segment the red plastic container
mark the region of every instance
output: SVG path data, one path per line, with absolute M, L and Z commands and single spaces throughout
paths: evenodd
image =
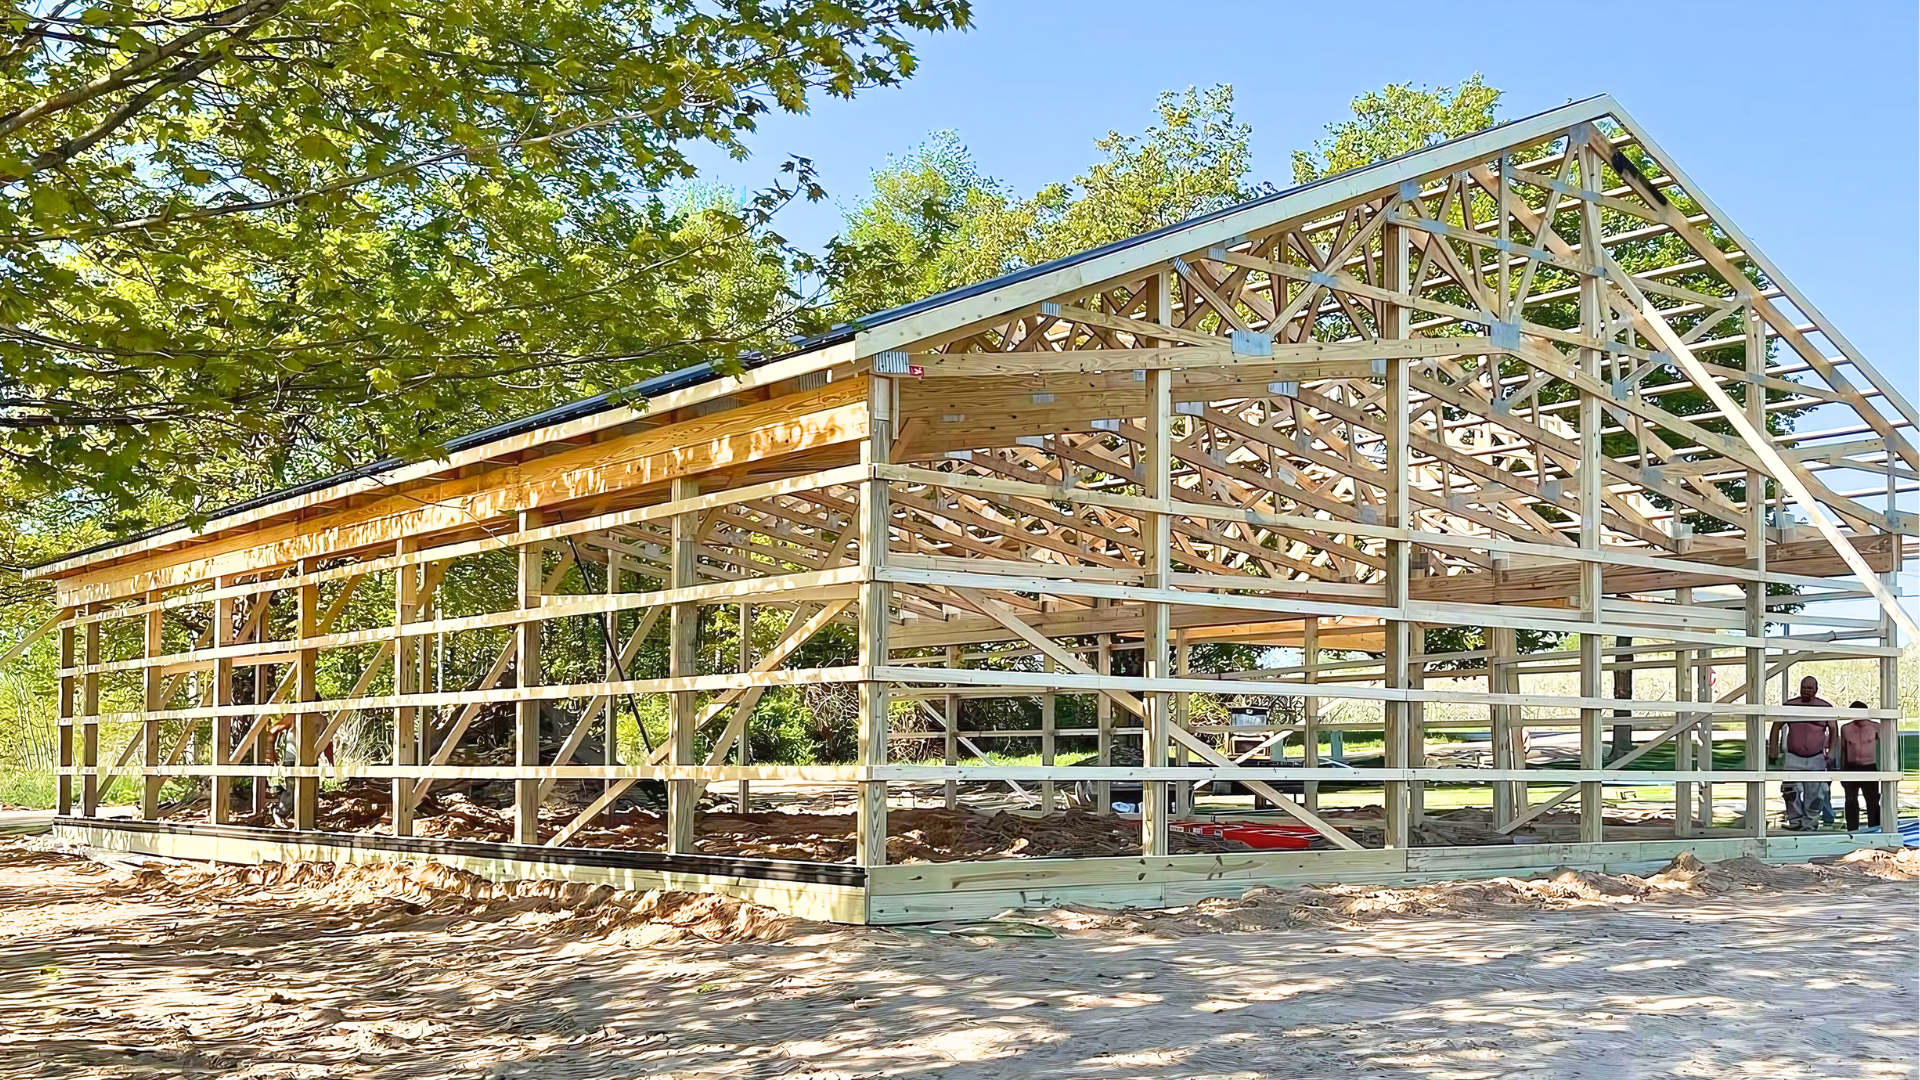
M 1309 829 L 1306 836 L 1282 827 L 1257 825 L 1230 826 L 1221 834 L 1224 838 L 1234 840 L 1258 849 L 1279 849 L 1302 850 L 1311 847 L 1313 833 Z

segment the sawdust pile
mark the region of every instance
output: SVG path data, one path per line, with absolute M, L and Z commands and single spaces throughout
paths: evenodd
M 888 860 L 896 864 L 1012 858 L 1118 856 L 1139 853 L 1138 823 L 1073 808 L 1046 818 L 943 808 L 889 810 Z M 855 814 L 840 812 L 726 812 L 703 809 L 696 821 L 695 849 L 702 854 L 823 862 L 850 862 L 856 857 Z M 459 792 L 427 796 L 417 808 L 414 835 L 431 838 L 507 842 L 512 838 L 512 811 L 478 803 Z M 665 814 L 642 807 L 615 808 L 599 815 L 568 842 L 574 847 L 661 850 L 666 844 Z M 321 792 L 316 824 L 323 831 L 368 831 L 388 819 L 389 793 L 371 784 Z M 1171 841 L 1174 854 L 1250 850 L 1236 840 L 1175 833 Z M 576 808 L 548 805 L 540 811 L 539 838 L 545 842 L 573 821 Z M 276 802 L 255 813 L 235 816 L 234 823 L 283 828 L 291 825 Z M 203 807 L 172 808 L 170 818 L 202 821 Z
M 348 864 L 297 862 L 215 867 L 198 864 L 151 864 L 128 872 L 101 887 L 102 894 L 144 899 L 167 897 L 199 903 L 264 903 L 349 916 L 362 925 L 411 925 L 430 919 L 454 928 L 463 923 L 507 924 L 562 939 L 614 937 L 636 945 L 691 939 L 719 942 L 781 940 L 813 925 L 767 908 L 725 896 L 679 892 L 622 890 L 603 884 L 541 880 L 496 882 L 436 862 Z
M 1290 890 L 1254 888 L 1239 898 L 1208 899 L 1189 906 L 1155 911 L 1064 907 L 1036 916 L 1033 920 L 1059 930 L 1113 932 L 1173 937 L 1225 932 L 1247 932 L 1288 927 L 1354 926 L 1393 916 L 1472 916 L 1500 910 L 1556 910 L 1717 896 L 1747 890 L 1780 889 L 1831 891 L 1878 881 L 1910 881 L 1920 878 L 1920 850 L 1856 851 L 1827 864 L 1772 865 L 1747 857 L 1706 864 L 1685 852 L 1651 876 L 1616 875 L 1566 868 L 1540 879 L 1501 878 L 1386 889 L 1357 885 L 1312 886 Z

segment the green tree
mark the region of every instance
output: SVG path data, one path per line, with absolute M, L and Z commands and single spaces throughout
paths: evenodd
M 1005 272 L 1005 245 L 994 228 L 1007 221 L 1012 199 L 1004 185 L 981 172 L 971 154 L 953 131 L 940 131 L 923 144 L 873 173 L 871 191 L 846 215 L 843 239 L 854 266 L 834 291 L 835 305 L 851 317 L 881 311 L 972 281 L 989 279 Z
M 1411 83 L 1393 84 L 1351 99 L 1352 117 L 1327 125 L 1328 137 L 1317 141 L 1311 151 L 1296 150 L 1292 156 L 1294 181 L 1303 185 L 1333 174 L 1369 165 L 1449 139 L 1493 126 L 1502 91 L 1486 85 L 1477 72 L 1453 88 L 1441 86 L 1426 91 Z
M 1094 145 L 1104 157 L 1071 181 L 1051 184 L 1025 199 L 1013 197 L 1004 183 L 983 174 L 958 136 L 946 131 L 874 174 L 872 191 L 848 213 L 844 232 L 849 273 L 834 291 L 837 314 L 848 319 L 1120 240 L 1249 198 L 1250 128 L 1235 119 L 1231 86 L 1160 94 L 1154 123 L 1138 136 L 1112 131 Z
M 702 141 L 744 155 L 742 139 L 770 109 L 803 110 L 814 95 L 847 96 L 912 74 L 910 34 L 966 25 L 969 0 L 485 0 L 251 0 L 230 6 L 197 0 L 48 0 L 12 10 L 0 59 L 0 435 L 0 458 L 33 490 L 78 489 L 137 517 L 152 492 L 191 508 L 214 462 L 270 460 L 269 471 L 318 467 L 343 447 L 422 452 L 455 425 L 697 359 L 726 358 L 801 317 L 809 299 L 791 283 L 822 267 L 788 248 L 767 226 L 781 203 L 821 194 L 804 160 L 789 161 L 777 184 L 741 203 L 671 204 L 656 193 L 694 174 L 685 149 Z M 705 284 L 731 272 L 757 292 L 714 297 Z

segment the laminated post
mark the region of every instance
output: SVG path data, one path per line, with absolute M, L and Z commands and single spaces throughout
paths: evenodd
M 958 765 L 959 729 L 961 717 L 961 698 L 956 694 L 949 693 L 943 696 L 942 706 L 945 723 L 943 746 L 943 764 L 951 770 Z M 954 810 L 958 805 L 958 781 L 950 777 L 944 783 L 945 807 Z M 946 666 L 950 671 L 962 667 L 963 649 L 959 646 L 949 646 L 946 650 Z
M 522 689 L 539 685 L 543 681 L 541 649 L 543 623 L 533 616 L 542 603 L 545 546 L 537 542 L 518 545 L 516 563 L 517 573 L 516 606 L 522 619 L 513 625 L 516 683 Z M 524 698 L 516 703 L 513 745 L 515 765 L 525 770 L 540 765 L 540 732 L 541 700 Z M 533 777 L 521 777 L 514 780 L 515 802 L 513 834 L 515 844 L 538 844 L 538 817 L 541 804 L 540 781 Z M 539 511 L 521 511 L 517 524 L 521 532 L 539 528 L 543 522 Z
M 1423 768 L 1426 764 L 1425 702 L 1409 701 L 1407 712 L 1407 763 L 1410 768 Z M 1415 624 L 1408 630 L 1410 658 L 1405 684 L 1410 690 L 1423 690 L 1425 686 L 1425 628 Z M 1408 783 L 1408 813 L 1410 822 L 1417 827 L 1425 822 L 1425 783 L 1414 779 Z
M 1316 769 L 1320 766 L 1319 742 L 1320 738 L 1320 698 L 1308 695 L 1303 701 L 1303 768 Z M 1302 654 L 1304 681 L 1311 685 L 1318 682 L 1320 661 L 1319 632 L 1320 619 L 1316 616 L 1309 616 L 1303 620 Z M 1319 810 L 1319 780 L 1303 781 L 1302 802 L 1309 810 Z
M 422 564 L 404 564 L 395 569 L 395 633 L 393 653 L 394 692 L 398 697 L 413 694 L 422 689 L 414 656 L 420 647 L 420 638 L 405 634 L 406 624 L 411 621 L 419 601 L 418 595 Z M 397 769 L 418 764 L 419 712 L 414 706 L 402 705 L 396 708 L 392 736 L 392 760 Z M 391 826 L 394 836 L 413 835 L 415 801 L 412 795 L 414 779 L 395 777 L 391 782 Z M 404 558 L 416 545 L 403 538 L 395 543 L 395 556 Z
M 1057 695 L 1050 687 L 1041 696 L 1040 702 L 1041 720 L 1041 765 L 1051 767 L 1056 763 L 1057 731 Z M 1057 808 L 1057 797 L 1056 782 L 1049 777 L 1041 782 L 1040 789 L 1041 807 L 1044 814 L 1051 815 Z M 1056 667 L 1050 658 L 1042 657 L 1042 671 L 1052 673 Z
M 1103 769 L 1113 765 L 1113 709 L 1111 700 L 1106 694 L 1097 694 L 1095 698 L 1096 722 L 1096 765 Z M 1096 649 L 1096 670 L 1103 676 L 1111 674 L 1112 634 L 1099 634 Z M 1095 811 L 1098 816 L 1112 815 L 1111 780 L 1094 781 Z
M 61 671 L 58 683 L 58 762 L 56 800 L 56 815 L 69 816 L 73 810 L 75 751 L 75 727 L 78 710 L 78 694 L 77 677 L 70 672 L 76 666 L 77 636 L 73 620 L 86 609 L 78 608 L 64 618 L 58 630 L 59 667 Z
M 1168 588 L 1171 539 L 1170 501 L 1171 415 L 1171 371 L 1151 370 L 1147 372 L 1146 459 L 1143 463 L 1147 497 L 1164 509 L 1143 512 L 1147 533 L 1144 557 L 1146 589 Z M 1164 601 L 1144 601 L 1143 675 L 1151 680 L 1168 678 L 1172 642 L 1170 608 Z M 1169 853 L 1169 786 L 1166 781 L 1144 781 L 1141 810 L 1143 854 L 1162 855 Z M 1166 692 L 1148 692 L 1144 698 L 1143 765 L 1162 768 L 1168 764 L 1172 699 Z
M 1601 400 L 1590 389 L 1579 390 L 1578 421 L 1580 457 L 1578 467 L 1579 545 L 1583 550 L 1597 553 L 1602 547 L 1603 452 Z M 1603 638 L 1595 629 L 1603 620 L 1603 566 L 1596 560 L 1578 562 L 1578 600 L 1583 628 L 1579 638 L 1580 696 L 1591 700 L 1601 696 Z M 1595 779 L 1580 783 L 1579 841 L 1601 842 L 1604 830 L 1603 784 Z M 1596 771 L 1603 767 L 1602 710 L 1586 706 L 1579 710 L 1580 765 L 1583 770 Z M 1581 324 L 1589 337 L 1604 339 L 1603 324 L 1606 318 L 1601 277 L 1582 273 L 1579 296 Z M 1605 262 L 1599 207 L 1589 198 L 1580 199 L 1582 260 L 1594 267 Z M 1576 143 L 1581 189 L 1599 191 L 1599 156 L 1578 133 L 1571 140 Z M 1579 371 L 1589 379 L 1599 381 L 1603 368 L 1603 352 L 1595 348 L 1579 349 Z
M 886 765 L 890 696 L 887 684 L 875 678 L 876 669 L 888 663 L 890 586 L 877 575 L 886 567 L 891 525 L 890 487 L 886 481 L 870 471 L 863 483 L 857 528 L 862 576 L 858 589 L 858 662 L 863 678 L 858 684 L 857 750 L 863 779 L 859 782 L 856 810 L 856 861 L 866 867 L 886 864 L 887 810 L 885 782 L 868 778 L 873 769 Z M 887 378 L 875 374 L 868 379 L 869 432 L 861 444 L 863 463 L 871 468 L 891 462 L 895 388 Z
M 748 602 L 738 605 L 738 671 L 744 675 L 752 671 L 754 665 L 752 639 L 753 607 Z M 742 718 L 740 734 L 737 739 L 737 762 L 743 766 L 751 764 L 751 708 L 747 716 Z M 745 813 L 750 809 L 750 781 L 743 776 L 738 782 L 736 802 L 738 812 Z M 612 751 L 613 741 L 610 729 L 606 743 L 609 749 L 608 764 L 613 765 Z M 613 713 L 609 711 L 607 715 L 610 725 Z
M 1410 426 L 1410 394 L 1411 360 L 1405 356 L 1387 359 L 1385 473 L 1387 524 L 1404 530 L 1412 526 L 1408 486 L 1411 482 Z M 1411 624 L 1398 613 L 1384 620 L 1384 680 L 1388 689 L 1406 691 L 1412 650 Z M 1404 780 L 1389 780 L 1384 783 L 1383 846 L 1402 849 L 1411 845 L 1410 784 Z M 1383 702 L 1384 765 L 1390 769 L 1408 769 L 1409 703 L 1404 697 Z M 1411 291 L 1405 229 L 1389 224 L 1382 231 L 1382 278 L 1390 292 L 1404 294 Z M 1409 600 L 1410 542 L 1392 537 L 1385 544 L 1387 606 L 1403 613 Z M 1402 339 L 1409 335 L 1410 311 L 1404 306 L 1383 298 L 1380 309 L 1381 338 Z
M 1713 684 L 1712 649 L 1702 651 L 1694 666 L 1695 683 L 1693 699 L 1708 703 L 1714 699 Z M 1710 775 L 1715 766 L 1714 753 L 1714 718 L 1706 717 L 1698 726 L 1698 745 L 1696 753 L 1696 763 L 1699 771 Z M 1713 786 L 1710 780 L 1703 779 L 1698 786 L 1698 821 L 1704 832 L 1712 828 L 1714 816 L 1714 803 Z
M 311 831 L 317 827 L 319 780 L 317 773 L 319 759 L 317 742 L 324 717 L 316 712 L 296 713 L 294 728 L 294 761 L 297 771 L 292 781 L 294 829 Z M 303 705 L 318 700 L 317 676 L 318 650 L 308 643 L 318 635 L 319 603 L 318 583 L 308 581 L 297 588 L 296 638 L 294 700 Z M 315 567 L 304 560 L 297 564 L 296 572 L 304 577 Z
M 1674 697 L 1676 704 L 1676 723 L 1696 719 L 1697 715 L 1683 711 L 1682 706 L 1691 699 L 1694 676 L 1694 650 L 1677 643 L 1674 652 Z M 1694 836 L 1693 782 L 1678 779 L 1674 785 L 1674 834 L 1678 839 Z M 1673 740 L 1676 772 L 1694 771 L 1696 741 L 1693 731 L 1684 731 Z M 1675 605 L 1682 607 L 1691 606 L 1693 600 L 1690 586 L 1675 589 Z
M 222 714 L 211 718 L 210 758 L 215 772 L 208 778 L 209 820 L 211 824 L 225 824 L 231 819 L 232 793 L 230 778 L 218 771 L 231 763 L 233 736 L 235 722 L 233 717 Z M 236 601 L 234 597 L 223 597 L 213 603 L 213 629 L 209 639 L 215 647 L 233 644 Z M 211 703 L 217 708 L 233 704 L 234 666 L 231 657 L 220 657 L 213 662 Z M 236 583 L 233 577 L 218 577 L 215 582 L 216 588 L 226 588 Z
M 100 675 L 96 669 L 101 662 L 101 623 L 97 620 L 86 623 L 82 632 L 83 665 L 88 669 L 80 678 L 79 687 L 81 718 L 81 816 L 90 818 L 97 816 L 100 794 L 99 751 Z M 84 605 L 76 610 L 76 615 L 92 613 L 93 608 Z
M 1486 662 L 1488 693 L 1507 694 L 1515 637 L 1512 628 L 1487 626 L 1483 630 L 1487 653 Z M 1512 770 L 1523 766 L 1524 760 L 1516 751 L 1513 722 L 1514 706 L 1497 703 L 1489 706 L 1493 765 L 1496 770 Z M 1493 822 L 1496 829 L 1506 827 L 1516 816 L 1516 794 L 1520 785 L 1507 781 L 1497 781 L 1492 784 Z M 1524 805 L 1524 794 L 1517 800 Z
M 699 608 L 695 602 L 673 603 L 669 613 L 669 676 L 674 679 L 689 679 L 697 675 Z M 676 777 L 668 780 L 668 852 L 689 853 L 695 850 L 697 803 L 701 787 L 698 781 Z M 700 764 L 694 753 L 698 705 L 696 691 L 675 689 L 669 696 L 668 764 L 678 769 Z M 689 589 L 697 583 L 699 513 L 683 512 L 672 515 L 669 560 L 669 589 Z M 698 497 L 698 481 L 684 477 L 673 480 L 668 498 L 676 503 Z
M 613 682 L 624 678 L 624 665 L 620 659 L 622 648 L 618 611 L 609 611 L 602 615 L 605 647 L 604 680 Z M 603 761 L 610 769 L 620 763 L 619 750 L 620 729 L 618 700 L 609 694 L 601 705 L 601 718 L 604 738 Z M 621 591 L 624 557 L 610 542 L 604 549 L 607 560 L 605 583 L 605 592 L 610 598 Z M 609 777 L 602 780 L 602 796 L 617 797 L 616 781 Z M 743 810 L 747 783 L 742 780 Z M 746 736 L 743 731 L 742 744 L 744 749 Z M 636 726 L 642 722 L 636 714 Z M 743 748 L 742 761 L 746 760 Z
M 160 593 L 147 593 L 143 600 L 154 607 L 144 615 L 143 713 L 141 719 L 141 782 L 137 785 L 139 818 L 152 821 L 158 817 L 158 796 L 165 779 L 154 772 L 161 766 L 160 727 L 155 715 L 166 707 L 166 683 L 161 668 L 153 659 L 164 653 L 163 640 L 164 610 L 157 606 L 162 597 Z
M 1175 677 L 1184 681 L 1191 676 L 1191 646 L 1185 631 L 1176 631 L 1174 635 L 1174 654 L 1173 669 Z M 1190 817 L 1193 810 L 1193 782 L 1183 780 L 1176 784 L 1174 794 L 1174 816 L 1180 818 Z M 1184 730 L 1191 730 L 1191 695 L 1183 690 L 1173 696 L 1172 723 Z M 1173 748 L 1175 765 L 1185 768 L 1191 764 L 1188 749 L 1183 742 Z
M 1745 717 L 1745 769 L 1762 773 L 1768 768 L 1764 714 L 1766 651 L 1764 645 L 1749 645 L 1745 650 L 1745 701 L 1753 708 Z M 1769 302 L 1755 296 L 1745 315 L 1745 360 L 1749 376 L 1756 377 L 1743 387 L 1745 417 L 1757 432 L 1766 433 L 1765 392 L 1757 377 L 1765 375 L 1765 325 L 1755 306 Z M 1765 573 L 1767 566 L 1766 474 L 1750 469 L 1746 475 L 1745 555 L 1748 568 Z M 1766 585 L 1759 580 L 1745 583 L 1745 633 L 1750 639 L 1763 639 L 1766 633 Z M 1747 782 L 1745 834 L 1759 839 L 1767 835 L 1765 782 Z M 1790 664 L 1782 663 L 1782 672 L 1790 675 Z
M 1143 529 L 1143 583 L 1149 591 L 1170 588 L 1171 545 L 1172 372 L 1160 367 L 1143 372 L 1146 392 L 1144 460 L 1140 463 L 1144 497 L 1157 508 L 1140 512 Z M 1143 675 L 1150 680 L 1168 678 L 1172 640 L 1170 607 L 1163 601 L 1143 601 Z M 1168 782 L 1147 780 L 1142 783 L 1141 823 L 1143 855 L 1166 855 L 1169 850 Z M 1165 767 L 1168 763 L 1171 697 L 1164 692 L 1145 693 L 1141 760 L 1146 767 Z M 1171 318 L 1170 276 L 1164 272 L 1155 275 L 1148 284 L 1146 321 L 1165 325 Z

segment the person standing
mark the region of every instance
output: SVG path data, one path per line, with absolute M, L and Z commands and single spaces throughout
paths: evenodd
M 1769 731 L 1769 760 L 1778 760 L 1785 771 L 1825 771 L 1839 740 L 1839 723 L 1832 719 L 1776 722 Z M 1826 781 L 1790 781 L 1782 783 L 1782 795 L 1785 806 L 1784 827 L 1790 831 L 1818 828 L 1823 806 L 1830 802 L 1830 784 Z M 1819 683 L 1812 675 L 1802 679 L 1798 695 L 1781 703 L 1787 706 L 1832 708 L 1831 704 L 1818 696 Z
M 1868 717 L 1850 720 L 1841 730 L 1839 745 L 1840 769 L 1844 771 L 1861 771 L 1878 769 L 1879 721 Z M 1846 826 L 1849 832 L 1860 831 L 1861 803 L 1865 806 L 1866 832 L 1877 833 L 1881 831 L 1880 785 L 1878 781 L 1843 781 Z M 1865 710 L 1867 706 L 1865 702 L 1856 700 L 1848 707 Z

